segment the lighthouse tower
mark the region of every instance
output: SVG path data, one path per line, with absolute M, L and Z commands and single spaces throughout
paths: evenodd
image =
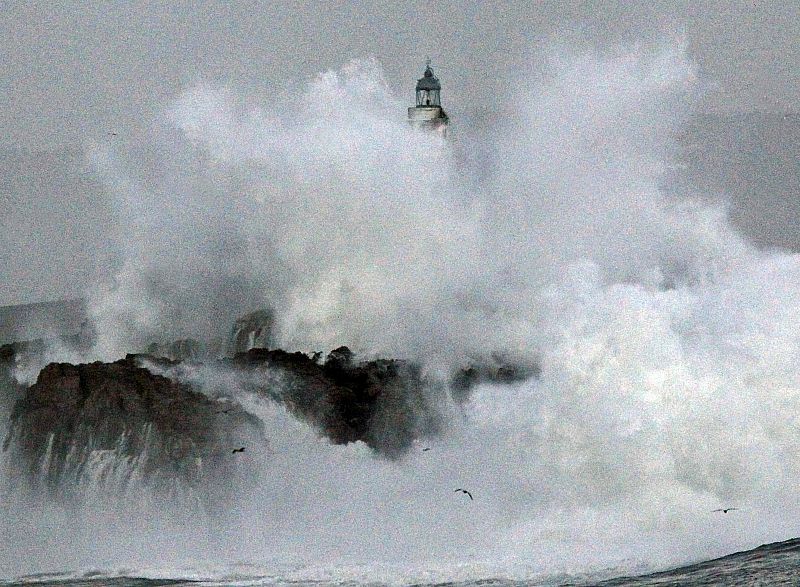
M 441 87 L 439 80 L 435 77 L 428 58 L 426 68 L 423 77 L 418 80 L 416 87 L 416 106 L 408 107 L 408 115 L 409 123 L 415 127 L 437 132 L 445 136 L 449 119 L 442 108 L 440 95 Z

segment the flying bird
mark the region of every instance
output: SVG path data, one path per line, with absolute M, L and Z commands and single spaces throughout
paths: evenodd
M 234 449 L 232 450 L 232 454 L 241 453 L 245 452 L 245 447 L 240 447 L 242 448 Z
M 233 408 L 230 408 L 226 409 L 220 410 L 214 413 L 220 414 L 218 413 L 227 414 L 232 410 L 232 409 Z
M 108 132 L 108 135 L 111 136 L 118 136 L 118 133 L 114 132 Z
M 712 514 L 714 512 L 721 512 L 726 514 L 727 513 L 730 511 L 735 511 L 739 509 L 737 508 L 732 507 L 730 508 L 723 508 L 712 510 Z
M 464 489 L 455 489 L 454 492 L 461 492 L 469 496 L 470 500 L 473 500 L 473 498 L 472 494 L 468 491 Z
M 430 446 L 422 449 L 422 452 L 425 452 L 431 450 Z

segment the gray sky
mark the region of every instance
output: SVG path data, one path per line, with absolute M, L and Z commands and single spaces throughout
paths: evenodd
M 800 2 L 499 2 L 495 1 L 343 2 L 245 2 L 4 2 L 0 23 L 0 94 L 4 105 L 0 114 L 0 140 L 5 146 L 47 148 L 66 143 L 78 143 L 108 127 L 134 133 L 140 120 L 197 78 L 226 82 L 265 98 L 275 88 L 300 87 L 317 72 L 337 67 L 354 57 L 375 56 L 384 64 L 388 78 L 399 92 L 409 92 L 426 55 L 431 55 L 445 86 L 445 101 L 491 107 L 489 89 L 506 87 L 524 63 L 528 71 L 552 44 L 608 48 L 621 41 L 653 41 L 674 30 L 686 35 L 690 52 L 710 90 L 707 106 L 717 109 L 793 109 L 800 82 L 795 70 L 800 56 Z

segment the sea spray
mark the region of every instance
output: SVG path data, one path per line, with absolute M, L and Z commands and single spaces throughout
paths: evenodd
M 621 565 L 638 569 L 718 554 L 797 534 L 798 507 L 791 491 L 798 485 L 800 259 L 793 255 L 759 252 L 733 230 L 721 209 L 663 193 L 658 184 L 690 105 L 694 74 L 680 46 L 652 54 L 638 48 L 612 57 L 585 56 L 555 60 L 546 78 L 523 86 L 502 120 L 480 137 L 489 175 L 469 169 L 449 143 L 406 126 L 401 102 L 387 90 L 377 63 L 360 61 L 318 77 L 298 104 L 279 111 L 252 108 L 232 90 L 202 84 L 183 93 L 154 127 L 148 148 L 162 156 L 140 163 L 133 154 L 97 150 L 93 157 L 115 198 L 123 263 L 113 282 L 93 295 L 92 314 L 100 339 L 93 356 L 112 359 L 153 339 L 224 338 L 236 316 L 267 306 L 275 311 L 278 345 L 308 351 L 351 345 L 358 355 L 408 358 L 445 384 L 454 371 L 496 354 L 537 365 L 538 375 L 510 384 L 478 384 L 463 401 L 438 406 L 450 418 L 441 435 L 396 461 L 381 458 L 360 442 L 337 447 L 278 403 L 231 388 L 229 393 L 262 419 L 273 453 L 261 463 L 265 482 L 234 505 L 238 523 L 196 530 L 197 546 L 177 539 L 166 553 L 135 527 L 98 525 L 109 536 L 125 531 L 130 541 L 114 561 L 148 555 L 165 564 L 186 560 L 301 561 L 328 577 L 346 576 L 351 564 L 374 570 L 396 564 L 418 578 L 421 569 L 446 567 L 451 576 L 525 576 Z M 87 539 L 74 564 L 114 559 Z M 55 527 L 41 530 L 57 546 L 67 535 Z M 733 503 L 737 515 L 713 516 L 709 510 Z M 467 487 L 475 501 L 453 491 Z M 149 512 L 157 522 L 169 512 Z

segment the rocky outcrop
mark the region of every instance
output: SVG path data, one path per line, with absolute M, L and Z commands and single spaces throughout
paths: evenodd
M 10 452 L 19 477 L 33 488 L 66 495 L 74 494 L 89 486 L 120 492 L 128 491 L 131 482 L 136 481 L 138 490 L 144 487 L 168 494 L 188 496 L 192 499 L 203 499 L 212 494 L 218 499 L 248 476 L 248 453 L 232 455 L 232 449 L 246 446 L 253 452 L 267 450 L 260 420 L 235 405 L 213 400 L 183 384 L 153 373 L 139 366 L 135 355 L 116 362 L 75 365 L 61 363 L 48 365 L 16 404 L 12 413 L 10 430 L 3 449 Z
M 395 360 L 355 361 L 353 354 L 346 346 L 330 352 L 324 363 L 320 363 L 318 355 L 311 357 L 302 353 L 290 353 L 280 350 L 253 349 L 237 355 L 231 362 L 234 368 L 250 375 L 247 380 L 256 392 L 286 404 L 293 413 L 317 425 L 322 433 L 337 445 L 361 440 L 383 455 L 392 458 L 402 455 L 416 438 L 436 433 L 442 424 L 432 403 L 436 390 L 430 382 L 423 380 L 419 368 L 411 363 Z
M 230 356 L 256 348 L 266 348 L 271 344 L 274 325 L 274 314 L 269 310 L 259 310 L 241 317 L 234 322 L 229 341 L 229 352 Z
M 487 383 L 509 384 L 523 381 L 533 377 L 538 377 L 540 373 L 540 367 L 534 363 L 522 363 L 518 361 L 512 361 L 497 355 L 491 355 L 489 360 L 477 361 L 457 371 L 452 377 L 450 381 L 451 394 L 454 400 L 461 402 L 467 400 L 473 388 L 477 385 Z
M 416 365 L 396 360 L 357 361 L 345 346 L 331 352 L 323 363 L 319 357 L 276 350 L 256 349 L 205 365 L 175 361 L 146 355 L 131 355 L 113 363 L 69 364 L 56 362 L 42 369 L 35 384 L 24 390 L 11 415 L 10 429 L 3 446 L 21 479 L 31 488 L 65 496 L 81 497 L 88 487 L 118 494 L 146 488 L 162 494 L 182 495 L 212 503 L 225 503 L 228 492 L 257 480 L 250 474 L 252 454 L 269 454 L 262 422 L 235 402 L 238 393 L 251 392 L 285 405 L 290 412 L 316 426 L 322 435 L 338 444 L 362 441 L 384 457 L 398 458 L 420 437 L 436 433 L 442 424 L 432 401 L 437 389 L 423 379 Z M 196 372 L 203 369 L 225 374 L 223 389 L 209 390 L 202 376 L 193 380 L 180 369 Z M 233 449 L 246 446 L 246 452 L 233 454 Z

